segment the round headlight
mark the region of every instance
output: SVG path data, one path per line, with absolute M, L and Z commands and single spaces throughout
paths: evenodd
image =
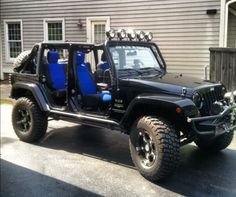
M 151 32 L 147 32 L 145 35 L 145 39 L 148 41 L 151 41 L 153 38 L 153 34 Z
M 203 102 L 202 98 L 199 93 L 198 94 L 197 92 L 193 94 L 193 101 L 197 108 L 200 109 L 203 107 Z
M 135 31 L 131 30 L 128 30 L 127 33 L 127 35 L 130 40 L 134 40 L 136 38 L 136 34 Z
M 118 29 L 117 35 L 120 40 L 124 39 L 126 36 L 126 31 L 123 29 L 119 30 Z
M 111 29 L 110 30 L 106 32 L 106 36 L 110 39 L 113 39 L 115 36 L 115 30 Z
M 137 34 L 137 39 L 140 41 L 144 39 L 145 37 L 145 33 L 142 31 L 138 31 Z

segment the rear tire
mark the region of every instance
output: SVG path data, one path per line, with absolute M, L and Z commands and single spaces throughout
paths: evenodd
M 149 180 L 154 181 L 158 181 L 165 178 L 169 175 L 175 170 L 179 163 L 180 155 L 180 142 L 177 136 L 175 131 L 170 124 L 170 123 L 160 118 L 156 118 L 149 116 L 144 116 L 135 122 L 133 126 L 131 131 L 129 143 L 131 155 L 133 162 L 143 176 Z
M 233 140 L 234 132 L 229 132 L 231 133 L 225 133 L 211 140 L 207 140 L 199 139 L 195 141 L 195 144 L 201 149 L 205 151 L 214 152 L 216 152 L 224 149 L 228 147 L 232 141 Z
M 12 115 L 12 124 L 15 132 L 19 139 L 25 142 L 33 142 L 37 141 L 43 137 L 45 135 L 47 128 L 48 123 L 46 114 L 40 110 L 36 102 L 32 99 L 24 97 L 18 98 L 13 108 Z

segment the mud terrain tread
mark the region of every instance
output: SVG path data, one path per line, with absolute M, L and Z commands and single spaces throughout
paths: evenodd
M 46 114 L 40 110 L 37 104 L 34 100 L 35 99 L 24 97 L 18 98 L 13 108 L 12 115 L 12 121 L 13 127 L 17 136 L 23 141 L 28 142 L 33 142 L 37 141 L 45 135 L 47 128 L 48 123 Z M 28 109 L 32 119 L 32 124 L 29 130 L 29 135 L 22 135 L 22 133 L 17 129 L 16 120 L 16 113 L 20 106 L 24 106 Z
M 31 52 L 32 51 L 29 50 L 25 51 L 19 54 L 16 58 L 13 64 L 14 69 L 15 68 L 20 66 L 22 62 L 26 60 Z
M 149 116 L 145 116 L 143 117 L 137 121 L 137 128 L 141 124 L 147 125 L 150 129 L 150 132 L 155 136 L 155 140 L 157 144 L 158 152 L 159 156 L 158 154 L 159 159 L 155 168 L 155 169 L 150 172 L 148 172 L 145 170 L 141 168 L 142 169 L 139 168 L 141 174 L 148 179 L 152 181 L 158 181 L 166 177 L 172 173 L 175 170 L 179 163 L 180 157 L 180 143 L 178 138 L 175 132 L 170 123 L 165 120 L 161 118 L 156 118 Z M 133 161 L 136 166 L 139 166 L 137 162 L 136 156 L 131 150 L 131 156 Z M 131 141 L 129 145 L 132 145 Z M 133 137 L 131 133 L 131 138 Z

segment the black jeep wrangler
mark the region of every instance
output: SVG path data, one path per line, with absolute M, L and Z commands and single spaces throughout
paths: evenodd
M 131 156 L 135 165 L 143 176 L 150 180 L 156 181 L 162 179 L 168 175 L 177 167 L 180 157 L 180 147 L 188 143 L 195 142 L 198 147 L 207 151 L 216 151 L 224 149 L 231 143 L 235 129 L 236 117 L 235 110 L 236 106 L 233 93 L 225 98 L 226 88 L 220 83 L 214 83 L 197 79 L 180 74 L 168 73 L 165 62 L 156 44 L 151 42 L 152 34 L 140 32 L 136 33 L 132 32 L 127 33 L 123 30 L 116 32 L 110 30 L 107 34 L 108 39 L 104 44 L 98 45 L 83 43 L 42 43 L 36 44 L 31 51 L 24 52 L 16 58 L 14 72 L 11 78 L 12 88 L 10 97 L 16 99 L 12 114 L 12 122 L 16 135 L 24 142 L 35 142 L 45 135 L 49 119 L 64 120 L 81 124 L 117 130 L 129 135 L 130 139 L 129 143 Z

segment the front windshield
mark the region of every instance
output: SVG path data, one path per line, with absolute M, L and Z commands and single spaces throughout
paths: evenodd
M 110 50 L 112 58 L 114 63 L 119 77 L 122 78 L 127 78 L 148 77 L 159 75 L 161 72 L 161 66 L 156 57 L 154 54 L 153 50 L 148 46 L 121 46 L 117 45 L 115 46 L 110 46 Z

